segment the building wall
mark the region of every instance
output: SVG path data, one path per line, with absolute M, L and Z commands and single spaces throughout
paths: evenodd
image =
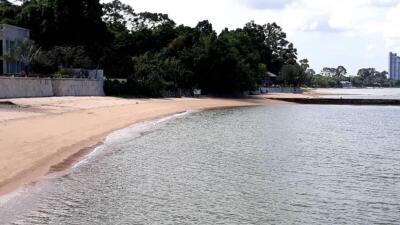
M 390 78 L 396 80 L 400 80 L 400 57 L 396 55 L 398 54 L 393 53 L 389 53 L 389 74 Z
M 396 74 L 396 78 L 394 79 L 399 80 L 400 80 L 400 57 L 396 57 L 396 63 L 395 61 L 396 65 L 395 68 Z
M 393 67 L 393 54 L 391 51 L 389 54 L 389 67 L 388 65 L 389 69 L 388 71 L 389 73 L 389 77 L 393 79 L 393 70 L 394 72 Z
M 103 88 L 104 80 L 71 79 L 60 79 L 38 78 L 22 78 L 4 77 L 0 77 L 0 98 L 10 98 L 33 97 L 67 96 L 105 96 Z
M 5 24 L 1 24 L 0 27 L 0 38 L 2 41 L 2 50 L 3 48 L 2 56 L 4 56 L 8 51 L 10 47 L 10 42 L 16 43 L 16 41 L 21 41 L 25 39 L 29 39 L 30 37 L 30 31 L 27 29 Z M 15 65 L 8 64 L 4 58 L 2 58 L 3 62 L 3 71 L 0 71 L 0 73 L 5 74 L 9 73 L 8 72 L 7 68 L 14 67 L 18 67 L 18 73 L 20 73 L 23 69 L 23 64 L 22 66 L 20 62 Z

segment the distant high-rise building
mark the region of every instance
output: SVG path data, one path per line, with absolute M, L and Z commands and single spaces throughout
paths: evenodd
M 390 52 L 389 55 L 389 75 L 391 79 L 396 80 L 400 80 L 400 57 L 395 53 Z

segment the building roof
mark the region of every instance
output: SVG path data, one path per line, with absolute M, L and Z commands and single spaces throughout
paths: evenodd
M 23 30 L 30 31 L 30 29 L 20 27 L 8 24 L 0 24 L 1 29 L 2 28 L 5 27 L 9 27 L 10 28 Z

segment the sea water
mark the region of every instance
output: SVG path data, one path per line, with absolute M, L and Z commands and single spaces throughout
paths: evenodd
M 299 105 L 295 104 L 277 104 L 268 106 L 202 111 L 178 116 L 167 120 L 137 125 L 113 134 L 93 153 L 68 171 L 56 174 L 51 174 L 40 182 L 23 190 L 16 196 L 2 202 L 0 206 L 0 224 L 379 224 L 398 224 L 400 220 L 400 107 Z

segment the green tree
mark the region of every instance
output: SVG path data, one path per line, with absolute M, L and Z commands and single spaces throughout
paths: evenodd
M 137 15 L 134 10 L 130 5 L 123 4 L 121 1 L 117 0 L 113 0 L 113 1 L 106 3 L 103 4 L 103 12 L 104 10 L 103 21 L 107 23 L 106 24 L 110 26 L 114 26 L 118 25 L 126 27 L 133 26 L 133 23 Z
M 49 49 L 54 46 L 64 46 L 68 45 L 77 46 L 84 46 L 90 57 L 96 64 L 100 63 L 104 54 L 103 50 L 106 45 L 110 42 L 111 38 L 110 34 L 107 30 L 106 25 L 102 19 L 103 13 L 102 6 L 98 0 L 83 0 L 79 1 L 61 0 L 30 0 L 22 5 L 21 13 L 17 17 L 17 21 L 20 26 L 31 29 L 31 36 L 34 41 L 45 49 Z
M 296 64 L 288 64 L 283 66 L 281 71 L 280 74 L 280 78 L 283 82 L 286 85 L 295 86 L 297 87 L 301 85 L 303 81 L 304 77 L 304 72 L 300 65 Z
M 168 85 L 167 81 L 164 79 L 165 73 L 163 69 L 162 62 L 158 57 L 149 53 L 147 53 L 134 59 L 135 69 L 134 75 L 132 77 L 128 78 L 137 82 L 141 92 L 145 95 L 149 96 L 158 97 L 162 96 L 162 91 L 165 90 Z
M 388 74 L 386 71 L 380 72 L 378 71 L 374 68 L 363 68 L 358 71 L 358 76 L 352 78 L 351 80 L 354 86 L 361 87 L 377 87 L 375 86 L 382 87 L 389 87 L 391 84 L 388 78 Z
M 311 85 L 312 87 L 323 88 L 336 88 L 338 87 L 337 80 L 336 82 L 335 78 L 321 75 L 317 74 L 318 75 L 314 75 L 311 80 Z
M 343 77 L 347 75 L 347 69 L 343 66 L 338 66 L 338 68 L 336 70 L 336 77 Z
M 256 48 L 260 54 L 262 63 L 266 64 L 269 71 L 278 74 L 281 70 L 283 65 L 288 64 L 295 64 L 297 59 L 297 51 L 294 47 L 294 45 L 287 40 L 286 34 L 281 27 L 274 23 L 270 23 L 263 25 L 259 25 L 252 21 L 247 23 L 243 29 L 249 36 L 252 40 L 253 44 Z
M 16 43 L 15 47 L 10 50 L 5 56 L 5 58 L 11 62 L 17 63 L 18 62 L 22 63 L 24 66 L 24 70 L 26 75 L 29 75 L 30 71 L 30 69 L 33 63 L 38 57 L 40 53 L 40 49 L 35 46 L 34 42 L 27 39 L 22 41 L 16 42 Z
M 336 68 L 324 67 L 321 72 L 321 74 L 329 77 L 333 77 L 336 76 L 337 72 L 337 69 Z
M 240 30 L 235 31 L 226 31 L 221 33 L 217 40 L 213 42 L 209 53 L 211 62 L 208 74 L 204 74 L 205 76 L 203 82 L 202 88 L 210 92 L 217 93 L 240 93 L 249 90 L 254 90 L 260 82 L 266 71 L 260 71 L 260 68 L 265 68 L 261 62 L 258 52 L 254 47 L 250 38 L 247 33 Z
M 15 19 L 20 12 L 21 10 L 21 8 L 16 5 L 13 4 L 6 0 L 2 0 L 1 2 L 0 0 L 0 23 L 10 24 L 14 25 L 18 22 Z

